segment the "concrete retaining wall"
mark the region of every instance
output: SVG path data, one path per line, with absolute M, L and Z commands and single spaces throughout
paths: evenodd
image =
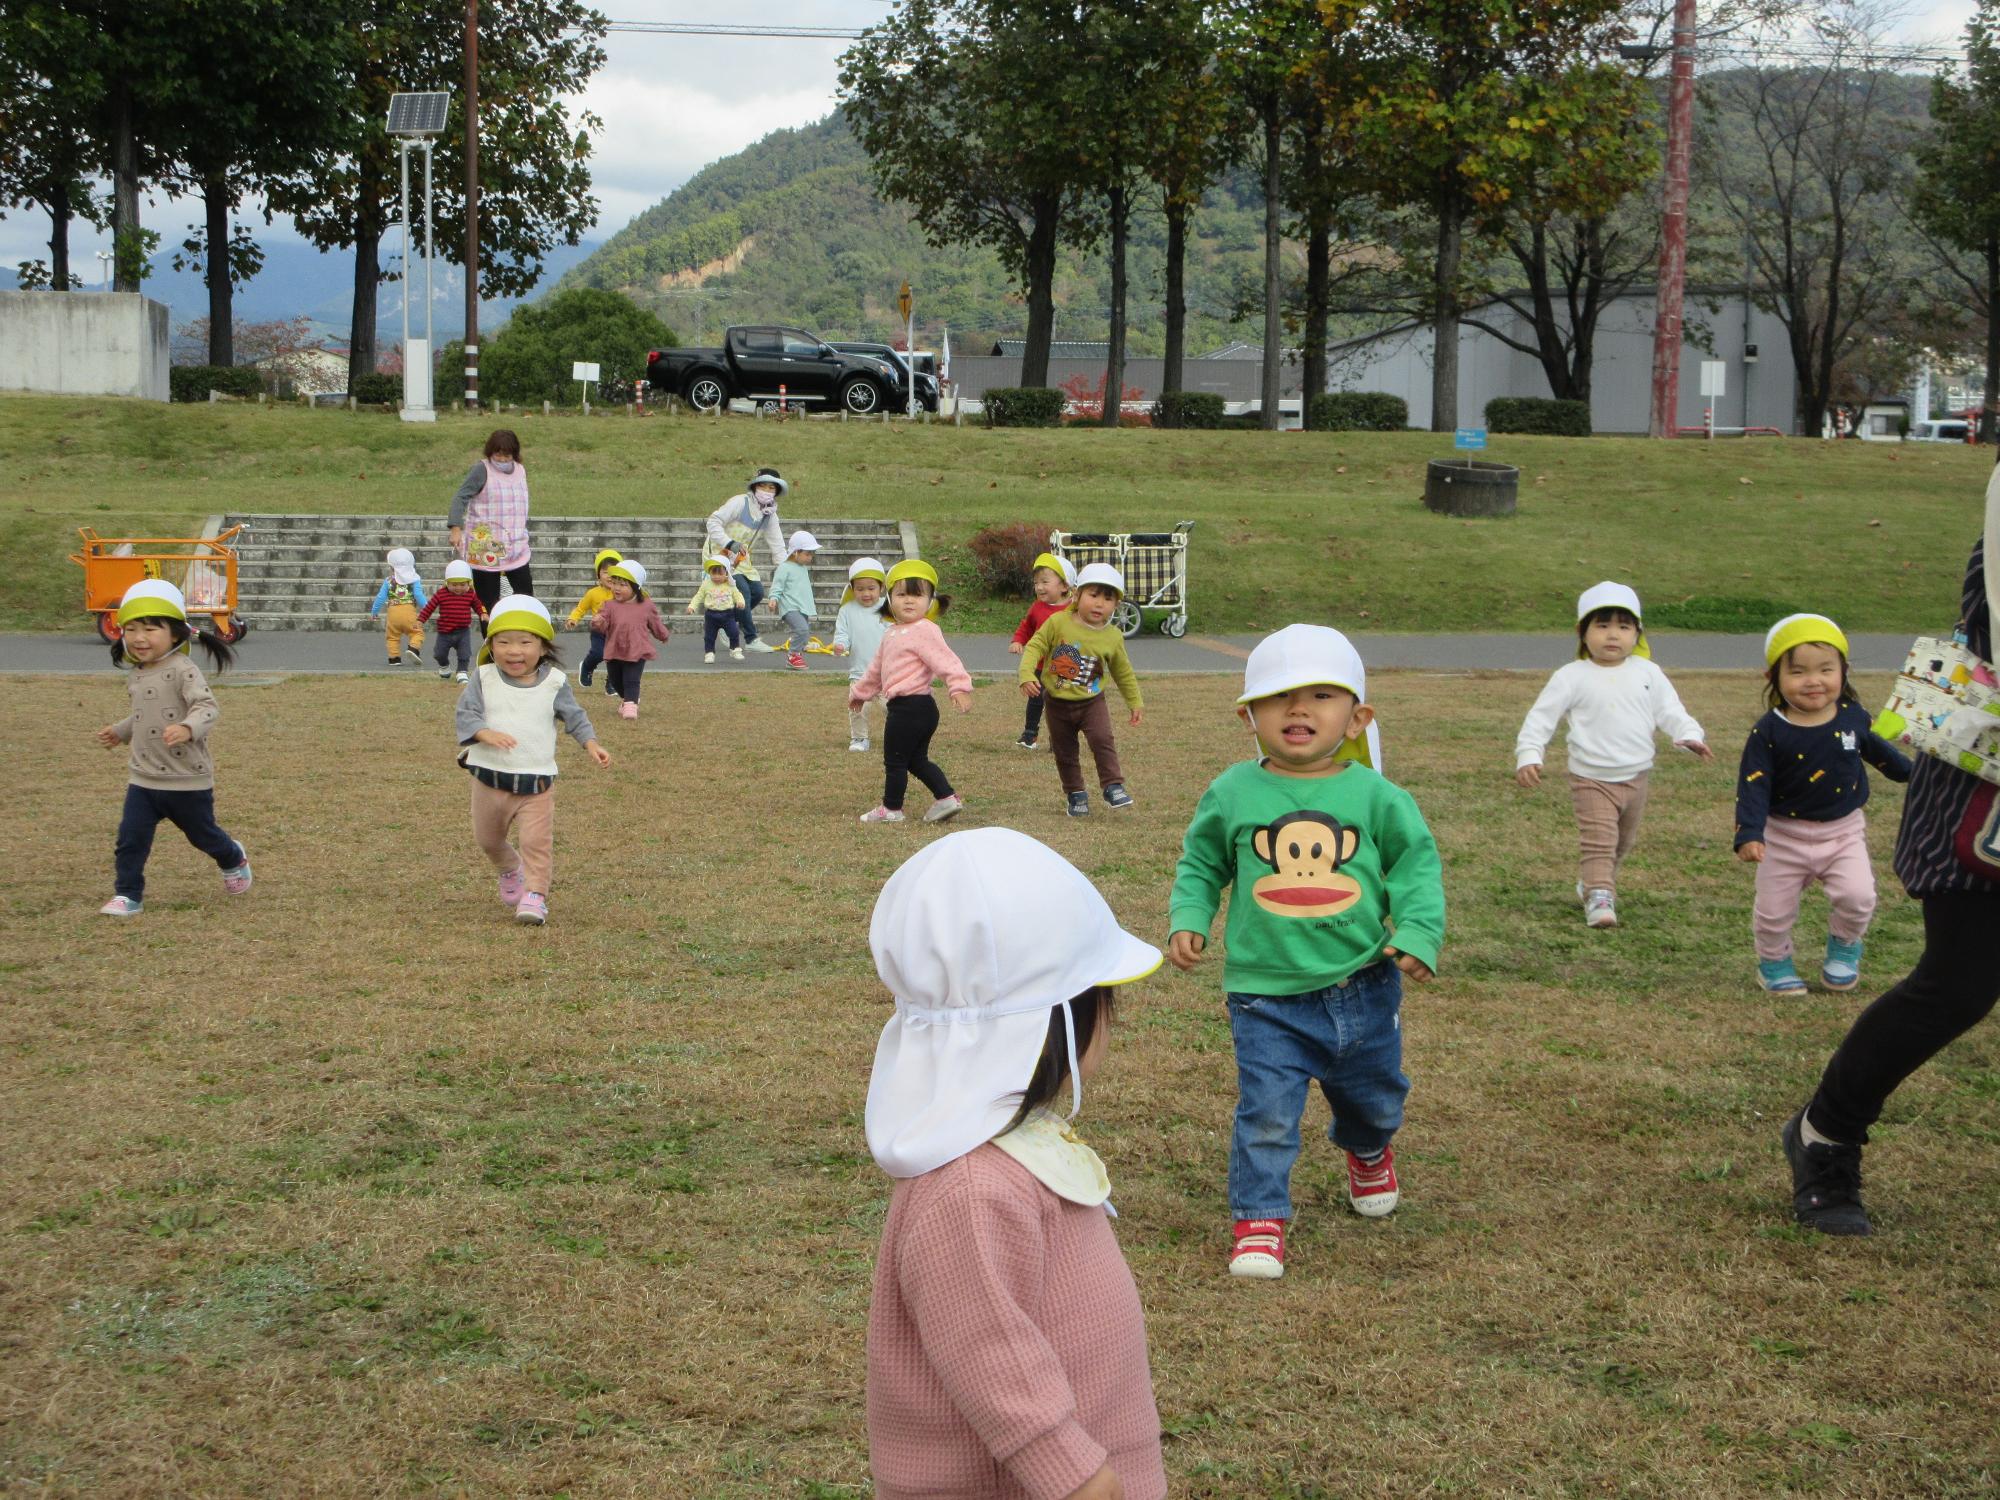
M 169 400 L 169 308 L 140 294 L 92 292 L 0 291 L 0 389 L 59 394 L 124 396 L 163 401 Z

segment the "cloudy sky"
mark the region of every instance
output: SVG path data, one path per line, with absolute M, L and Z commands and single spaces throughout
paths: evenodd
M 602 216 L 588 238 L 601 241 L 702 167 L 745 146 L 774 129 L 804 124 L 824 115 L 833 106 L 840 41 L 652 35 L 614 31 L 606 40 L 607 63 L 579 102 L 604 119 L 593 165 Z M 744 24 L 862 27 L 890 12 L 888 0 L 599 0 L 599 8 L 613 21 L 702 23 L 722 14 Z M 1973 0 L 1913 0 L 1896 30 L 1900 40 L 1951 45 L 1974 8 Z M 46 256 L 46 220 L 29 211 L 0 219 L 0 266 Z M 146 221 L 175 241 L 181 225 L 199 218 L 198 208 L 160 203 L 144 211 Z M 73 267 L 94 282 L 92 252 L 106 247 L 102 236 L 80 222 L 72 236 Z M 292 236 L 282 218 L 259 236 L 271 239 Z

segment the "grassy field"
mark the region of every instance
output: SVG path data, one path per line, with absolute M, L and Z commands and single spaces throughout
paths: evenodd
M 880 789 L 875 758 L 847 754 L 837 679 L 659 680 L 639 722 L 600 725 L 617 763 L 597 773 L 566 750 L 551 926 L 510 925 L 465 829 L 466 778 L 448 762 L 447 690 L 431 680 L 221 678 L 219 812 L 254 854 L 257 889 L 230 901 L 209 866 L 164 830 L 141 919 L 99 919 L 124 770 L 87 735 L 124 711 L 120 682 L 6 678 L 0 732 L 24 754 L 0 813 L 0 1129 L 0 1491 L 66 1494 L 576 1494 L 853 1500 L 868 1493 L 862 1394 L 868 1278 L 887 1192 L 860 1135 L 866 1072 L 886 1006 L 865 951 L 866 915 L 883 878 L 932 831 L 853 825 Z M 1793 1229 L 1775 1133 L 1862 1002 L 1916 957 L 1918 917 L 1885 870 L 1899 792 L 1880 793 L 1873 839 L 1885 888 L 1861 994 L 1774 1001 L 1751 987 L 1748 870 L 1729 859 L 1730 764 L 1757 707 L 1753 681 L 1688 673 L 1679 684 L 1726 763 L 1664 762 L 1614 933 L 1581 926 L 1566 798 L 1512 788 L 1505 752 L 1536 684 L 1524 678 L 1384 675 L 1376 687 L 1394 773 L 1418 795 L 1444 850 L 1452 916 L 1443 977 L 1408 999 L 1404 1208 L 1379 1224 L 1351 1216 L 1319 1103 L 1299 1172 L 1292 1274 L 1276 1285 L 1227 1278 L 1224 1171 L 1235 1080 L 1217 970 L 1158 976 L 1131 991 L 1082 1126 L 1111 1166 L 1123 1242 L 1145 1301 L 1173 1495 L 1284 1500 L 1357 1495 L 1966 1497 L 1999 1486 L 2000 1032 L 1981 1027 L 1896 1095 L 1869 1159 L 1875 1240 L 1823 1242 Z M 1158 934 L 1178 838 L 1203 783 L 1244 751 L 1219 677 L 1157 681 L 1144 727 L 1121 733 L 1138 810 L 1079 823 L 1061 817 L 1052 766 L 1011 747 L 1017 700 L 988 685 L 937 746 L 978 820 L 1018 826 L 1074 858 L 1137 931 Z M 1816 948 L 1825 906 L 1813 898 L 1800 936 Z
M 1420 505 L 1425 460 L 1450 454 L 1447 442 L 1431 434 L 1290 434 L 1067 430 L 1054 432 L 630 417 L 621 411 L 593 415 L 507 414 L 521 434 L 541 514 L 704 515 L 766 462 L 797 481 L 786 516 L 880 516 L 911 520 L 975 626 L 1012 628 L 1021 600 L 979 600 L 964 543 L 981 526 L 1025 520 L 1084 530 L 1154 529 L 1196 520 L 1189 575 L 1194 629 L 1253 631 L 1307 615 L 1351 628 L 1425 631 L 1562 629 L 1579 588 L 1605 575 L 1632 580 L 1648 602 L 1650 623 L 1697 629 L 1758 629 L 1793 607 L 1833 611 L 1851 631 L 1935 628 L 1954 599 L 1992 456 L 1968 447 L 1771 440 L 1732 443 L 1496 438 L 1487 456 L 1522 467 L 1520 515 L 1472 523 L 1433 516 Z M 170 533 L 223 510 L 442 513 L 494 419 L 447 415 L 433 427 L 406 425 L 385 414 L 5 396 L 0 413 L 0 628 L 85 629 L 79 571 L 66 561 L 80 524 L 110 536 Z

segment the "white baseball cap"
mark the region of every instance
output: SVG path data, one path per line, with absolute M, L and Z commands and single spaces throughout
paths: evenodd
M 1121 597 L 1126 593 L 1125 581 L 1120 570 L 1110 564 L 1098 562 L 1088 564 L 1078 571 L 1073 581 L 1073 586 L 1079 589 L 1086 586 L 1097 585 L 1114 589 Z
M 810 531 L 801 530 L 793 533 L 788 540 L 787 553 L 800 551 L 817 552 L 821 546 Z
M 391 569 L 396 582 L 407 585 L 418 581 L 419 575 L 414 565 L 413 553 L 407 548 L 396 547 L 388 550 L 385 560 Z
M 1246 661 L 1244 691 L 1236 701 L 1244 705 L 1298 688 L 1323 684 L 1348 689 L 1359 702 L 1367 702 L 1366 668 L 1358 651 L 1341 631 L 1327 626 L 1299 623 L 1282 628 L 1261 640 Z M 1372 721 L 1366 731 L 1361 761 L 1379 772 L 1382 764 L 1378 730 Z
M 1600 582 L 1585 590 L 1578 598 L 1576 617 L 1579 622 L 1600 609 L 1613 608 L 1623 609 L 1639 620 L 1643 619 L 1640 601 L 1635 591 L 1627 585 L 1607 580 Z
M 1128 984 L 1158 969 L 1161 950 L 1124 931 L 1090 880 L 1053 850 L 1025 834 L 1005 828 L 981 828 L 947 835 L 912 856 L 886 881 L 871 916 L 870 945 L 879 974 L 897 1008 L 881 1034 L 870 1079 L 865 1118 L 867 1143 L 878 1164 L 892 1177 L 914 1177 L 955 1160 L 995 1137 L 1014 1116 L 1047 1042 L 1050 1009 L 1065 1008 L 1071 1053 L 1072 1116 L 1082 1101 L 1069 1001 L 1094 986 Z
M 446 581 L 463 580 L 471 581 L 472 573 L 469 563 L 462 559 L 453 559 L 447 562 L 443 575 Z

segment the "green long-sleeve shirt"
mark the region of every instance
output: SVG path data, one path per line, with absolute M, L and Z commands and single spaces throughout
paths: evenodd
M 1081 702 L 1103 693 L 1107 674 L 1115 682 L 1129 710 L 1141 710 L 1142 700 L 1137 675 L 1130 662 L 1122 635 L 1110 625 L 1091 627 L 1084 624 L 1073 609 L 1064 609 L 1049 617 L 1032 636 L 1022 652 L 1018 679 L 1023 684 L 1039 679 L 1047 696 Z
M 1233 993 L 1288 997 L 1333 986 L 1378 960 L 1389 943 L 1436 970 L 1446 922 L 1441 863 L 1433 838 L 1410 794 L 1358 762 L 1329 777 L 1290 777 L 1270 771 L 1259 762 L 1242 762 L 1221 773 L 1205 791 L 1186 833 L 1170 899 L 1170 929 L 1208 936 L 1225 885 L 1235 884 L 1225 934 L 1224 988 Z

